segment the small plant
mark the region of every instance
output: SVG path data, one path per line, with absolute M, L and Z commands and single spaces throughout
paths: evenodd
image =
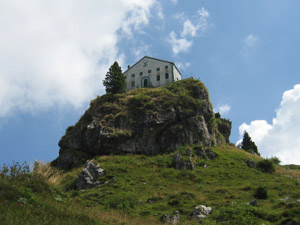
M 267 199 L 268 196 L 266 187 L 260 187 L 262 186 L 258 187 L 255 191 L 253 196 L 258 199 Z
M 267 173 L 271 173 L 275 172 L 275 167 L 274 162 L 270 159 L 265 159 L 263 160 L 259 162 L 258 161 L 257 168 L 263 172 Z
M 271 162 L 272 160 L 274 164 L 278 165 L 282 162 L 281 161 L 278 157 L 274 156 L 270 158 Z

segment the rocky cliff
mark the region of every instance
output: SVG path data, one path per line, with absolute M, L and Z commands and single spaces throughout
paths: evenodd
M 179 146 L 195 144 L 205 146 L 210 146 L 223 143 L 228 143 L 231 130 L 231 122 L 214 114 L 207 90 L 203 83 L 196 79 L 188 78 L 160 88 L 150 89 L 136 89 L 132 91 L 121 94 L 113 95 L 106 94 L 91 101 L 90 107 L 75 125 L 68 128 L 65 135 L 61 139 L 59 143 L 60 149 L 59 156 L 57 160 L 58 166 L 62 168 L 75 167 L 79 165 L 87 159 L 96 155 L 113 154 L 126 154 L 126 153 L 151 155 L 170 152 L 178 148 Z

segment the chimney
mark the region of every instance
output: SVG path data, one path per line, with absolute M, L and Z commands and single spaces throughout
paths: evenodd
M 128 70 L 130 67 L 130 65 L 128 65 Z

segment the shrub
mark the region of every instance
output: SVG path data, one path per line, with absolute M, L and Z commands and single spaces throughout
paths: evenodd
M 255 191 L 253 196 L 258 199 L 267 199 L 268 195 L 267 196 L 267 191 L 266 187 L 260 187 L 262 186 L 258 187 Z
M 282 162 L 281 161 L 278 157 L 274 156 L 269 159 L 275 164 L 278 165 Z
M 267 173 L 271 173 L 275 172 L 275 166 L 273 161 L 269 159 L 265 159 L 263 160 L 259 162 L 258 161 L 257 168 L 263 172 Z

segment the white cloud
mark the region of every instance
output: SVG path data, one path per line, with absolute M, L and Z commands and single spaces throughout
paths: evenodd
M 178 2 L 178 0 L 171 0 L 171 1 L 175 6 Z
M 11 0 L 9 1 L 1 1 L 0 6 L 0 87 L 0 116 L 5 116 L 14 111 L 37 111 L 53 106 L 70 104 L 77 108 L 92 98 L 98 93 L 103 91 L 102 81 L 110 65 L 117 59 L 123 65 L 123 56 L 119 54 L 116 46 L 119 40 L 118 31 L 122 30 L 129 35 L 133 29 L 138 30 L 140 26 L 149 24 L 150 9 L 158 3 L 154 0 L 119 0 L 113 1 L 97 0 L 89 0 L 80 2 L 71 0 L 62 1 L 56 0 L 51 1 L 41 0 L 29 0 L 25 2 L 20 0 Z
M 249 34 L 244 40 L 245 47 L 249 48 L 253 47 L 258 43 L 259 39 L 255 36 L 253 34 Z
M 173 30 L 169 35 L 169 39 L 168 40 L 169 42 L 172 46 L 172 51 L 174 55 L 176 55 L 181 52 L 187 52 L 190 47 L 192 46 L 192 42 L 187 40 L 188 39 L 182 38 L 178 38 L 177 39 L 176 34 Z
M 142 58 L 142 57 L 147 55 L 151 55 L 149 50 L 150 48 L 150 46 L 146 44 L 142 41 L 138 46 L 133 48 L 133 51 L 132 49 L 134 56 L 135 54 L 135 59 L 138 60 Z
M 180 62 L 176 62 L 178 63 L 175 63 L 179 70 L 180 69 L 185 70 L 192 65 L 188 62 L 183 62 L 185 63 Z
M 186 52 L 193 43 L 192 37 L 193 38 L 195 38 L 198 34 L 203 35 L 207 29 L 208 25 L 207 18 L 209 17 L 209 13 L 206 9 L 202 8 L 197 11 L 196 17 L 195 15 L 191 18 L 187 18 L 184 13 L 179 13 L 175 14 L 175 18 L 181 21 L 182 25 L 182 30 L 180 34 L 181 38 L 176 38 L 176 34 L 175 31 L 172 31 L 169 36 L 169 40 L 168 40 L 172 47 L 173 54 L 176 55 L 181 52 Z
M 280 106 L 276 113 L 276 117 L 273 119 L 272 124 L 268 124 L 265 120 L 253 121 L 249 125 L 245 124 L 242 124 L 239 129 L 241 136 L 245 129 L 256 143 L 258 147 L 259 152 L 265 157 L 276 156 L 280 158 L 284 164 L 300 164 L 300 135 L 299 137 L 300 129 L 300 84 L 294 86 L 294 88 L 285 92 L 284 92 Z
M 191 21 L 187 19 L 184 23 L 183 26 L 183 30 L 181 34 L 182 38 L 183 37 L 189 36 L 194 37 L 196 36 L 196 34 L 198 28 L 194 25 L 193 25 Z
M 243 41 L 242 54 L 247 55 L 249 54 L 251 50 L 255 49 L 255 47 L 259 44 L 260 40 L 259 38 L 252 34 L 249 34 L 248 36 L 243 39 Z
M 217 111 L 222 115 L 224 115 L 228 114 L 231 109 L 231 106 L 227 104 L 223 104 L 225 105 L 221 105 L 217 107 Z

